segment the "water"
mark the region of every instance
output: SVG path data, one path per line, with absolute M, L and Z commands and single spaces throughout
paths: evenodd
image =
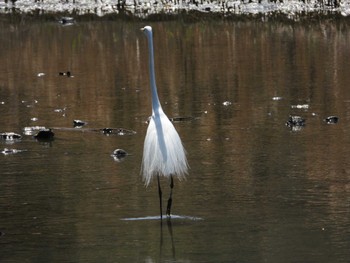
M 348 70 L 350 62 L 350 25 L 344 22 L 324 21 L 307 24 L 270 22 L 207 22 L 188 24 L 181 22 L 153 22 L 157 84 L 163 107 L 169 117 L 192 117 L 193 120 L 174 123 L 186 147 L 191 168 L 187 181 L 175 182 L 172 221 L 160 224 L 156 181 L 145 189 L 140 174 L 143 144 L 151 104 L 148 77 L 146 39 L 139 30 L 143 23 L 118 21 L 80 22 L 67 28 L 53 22 L 12 23 L 2 20 L 0 28 L 0 132 L 16 132 L 23 136 L 22 140 L 13 142 L 0 141 L 0 148 L 26 150 L 15 154 L 0 155 L 0 262 L 347 262 L 350 255 L 350 169 L 349 165 L 350 77 Z M 55 140 L 42 143 L 23 133 L 23 127 L 39 125 L 54 128 Z M 306 119 L 306 126 L 295 132 L 284 125 L 290 115 L 299 115 Z M 138 132 L 131 136 L 105 135 L 95 130 L 107 127 L 128 129 Z M 115 161 L 110 155 L 118 147 L 130 153 L 122 162 Z M 323 119 L 331 115 L 339 116 L 339 124 L 327 125 Z M 89 123 L 82 129 L 73 129 L 73 119 L 80 119 Z M 165 198 L 168 193 L 168 181 L 162 180 Z M 59 72 L 68 71 L 75 77 L 60 76 Z

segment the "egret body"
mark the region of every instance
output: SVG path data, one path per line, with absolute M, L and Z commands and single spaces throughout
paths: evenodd
M 158 97 L 155 77 L 152 27 L 146 26 L 140 30 L 142 30 L 146 36 L 148 41 L 149 57 L 149 67 L 150 83 L 152 98 L 152 115 L 150 119 L 144 143 L 142 166 L 142 175 L 146 186 L 148 186 L 153 177 L 157 177 L 159 198 L 160 202 L 160 215 L 162 219 L 162 194 L 159 176 L 170 177 L 170 195 L 167 206 L 167 216 L 170 216 L 170 213 L 172 201 L 172 190 L 174 186 L 173 177 L 177 177 L 180 180 L 184 178 L 188 171 L 188 165 L 185 151 L 180 138 L 174 126 L 163 111 Z

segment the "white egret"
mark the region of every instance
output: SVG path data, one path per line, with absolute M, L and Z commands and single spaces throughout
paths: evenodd
M 153 177 L 157 176 L 158 186 L 158 191 L 160 203 L 160 216 L 162 219 L 162 194 L 159 176 L 170 177 L 170 196 L 167 205 L 166 215 L 170 217 L 172 201 L 172 192 L 174 185 L 173 176 L 179 179 L 183 179 L 188 172 L 188 165 L 185 150 L 176 129 L 163 111 L 158 97 L 155 77 L 154 62 L 153 39 L 152 29 L 150 26 L 146 26 L 140 30 L 142 30 L 146 36 L 148 41 L 149 57 L 149 67 L 150 83 L 152 98 L 152 115 L 150 119 L 144 143 L 142 166 L 142 172 L 145 185 L 148 186 Z

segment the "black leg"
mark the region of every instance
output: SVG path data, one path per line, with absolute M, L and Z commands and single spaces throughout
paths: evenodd
M 174 185 L 173 178 L 171 174 L 170 179 L 171 179 L 170 186 L 170 195 L 168 200 L 167 207 L 167 208 L 166 214 L 169 218 L 171 214 L 172 198 L 172 193 Z
M 158 190 L 160 205 L 160 218 L 162 221 L 162 193 L 160 183 L 159 175 L 157 175 L 158 186 Z

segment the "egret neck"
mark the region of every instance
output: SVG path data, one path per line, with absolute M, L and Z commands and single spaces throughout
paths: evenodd
M 155 75 L 154 63 L 154 59 L 153 42 L 152 29 L 148 30 L 143 30 L 143 31 L 146 35 L 148 39 L 149 57 L 150 83 L 152 95 L 152 105 L 154 113 L 158 115 L 159 111 L 162 112 L 162 108 L 158 97 L 156 84 Z

